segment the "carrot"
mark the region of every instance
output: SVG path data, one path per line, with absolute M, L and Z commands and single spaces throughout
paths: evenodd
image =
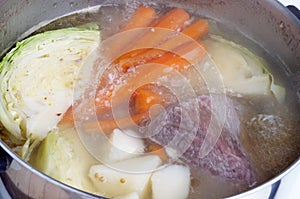
M 137 70 L 138 72 L 135 77 L 128 79 L 126 85 L 124 85 L 118 90 L 114 94 L 114 90 L 110 91 L 108 95 L 99 94 L 95 97 L 100 99 L 95 101 L 97 114 L 100 114 L 110 109 L 111 107 L 111 100 L 113 96 L 115 104 L 119 104 L 125 99 L 127 99 L 131 96 L 127 96 L 130 94 L 129 90 L 135 87 L 137 80 L 144 83 L 154 82 L 160 77 L 168 74 L 168 70 L 163 69 L 170 67 L 179 71 L 182 71 L 191 66 L 195 62 L 203 57 L 205 53 L 205 49 L 201 50 L 203 48 L 200 43 L 194 42 L 190 42 L 189 44 L 185 44 L 175 49 L 175 52 L 185 57 L 189 58 L 189 62 L 188 60 L 177 55 L 169 52 L 158 58 L 152 61 L 153 66 L 149 66 L 144 68 L 140 68 Z M 141 92 L 141 96 L 137 96 L 137 101 L 136 108 L 139 113 L 141 113 L 148 109 L 155 103 L 161 104 L 162 100 L 160 96 L 154 95 L 149 92 L 145 91 Z M 68 111 L 65 115 L 62 121 L 67 122 L 72 122 L 72 115 L 70 116 L 72 112 Z M 159 67 L 156 67 L 155 63 L 160 64 L 164 64 Z M 150 103 L 144 103 L 147 102 L 147 98 L 150 99 Z M 106 103 L 110 103 L 107 107 Z
M 140 50 L 134 50 L 131 55 L 133 55 L 129 58 L 124 60 L 124 56 L 123 56 L 115 62 L 113 64 L 112 68 L 116 66 L 113 65 L 121 65 L 123 69 L 123 73 L 127 71 L 131 66 L 135 65 L 144 64 L 153 59 L 161 56 L 166 53 L 164 50 L 160 50 L 156 49 L 149 50 L 145 53 L 144 49 Z M 175 29 L 183 27 L 185 21 L 189 19 L 189 15 L 182 9 L 177 8 L 170 11 L 159 19 L 155 26 L 155 27 Z M 193 38 L 204 34 L 206 27 L 199 28 L 198 25 L 207 24 L 206 20 L 198 20 L 192 24 L 193 25 L 188 26 L 184 32 L 189 36 Z M 164 31 L 154 35 L 149 33 L 136 43 L 146 43 L 150 44 L 152 42 L 153 45 L 163 39 L 170 31 Z M 171 38 L 171 42 L 169 42 L 164 46 L 169 48 L 171 50 L 184 42 L 182 38 L 180 43 L 178 39 L 173 40 L 173 42 Z M 99 107 L 97 104 L 101 105 L 104 102 L 101 100 L 95 105 Z M 108 101 L 109 96 L 104 100 Z M 190 39 L 184 38 L 188 41 Z M 129 57 L 126 54 L 125 57 Z M 109 85 L 112 86 L 114 85 Z M 130 52 L 129 55 L 130 56 Z
M 187 44 L 185 44 L 181 46 L 174 50 L 175 53 L 173 53 L 169 52 L 162 56 L 158 58 L 151 61 L 152 63 L 163 64 L 182 72 L 190 66 L 199 61 L 203 58 L 206 53 L 206 49 L 202 46 L 200 42 L 190 42 Z
M 175 48 L 180 46 L 185 43 L 189 42 L 193 39 L 195 40 L 203 36 L 208 33 L 209 28 L 208 23 L 207 21 L 203 19 L 198 19 L 200 20 L 197 20 L 187 27 L 181 32 L 182 34 L 175 35 L 175 36 L 168 40 L 164 43 L 159 46 L 159 48 L 170 50 L 175 49 Z
M 184 23 L 185 21 L 189 20 L 190 17 L 188 13 L 184 10 L 179 8 L 175 8 L 168 12 L 159 19 L 154 26 L 155 27 L 165 28 L 173 30 L 181 31 L 182 27 L 183 29 Z
M 134 51 L 137 55 L 137 60 L 142 60 L 142 63 L 146 63 L 151 60 L 155 63 L 163 64 L 174 68 L 180 71 L 191 64 L 187 60 L 171 53 L 167 53 L 163 50 L 150 49 L 148 53 L 144 54 L 145 51 L 141 50 Z M 157 45 L 161 43 L 164 48 L 177 48 L 174 50 L 180 54 L 188 54 L 187 50 L 194 50 L 195 46 L 185 44 L 179 45 L 184 42 L 184 39 L 172 38 L 163 43 L 162 42 L 168 35 L 169 31 L 163 31 L 164 32 L 155 35 L 155 37 L 149 32 L 134 45 L 138 45 L 143 42 L 149 45 Z M 100 84 L 106 93 L 106 95 L 101 94 L 97 94 L 95 103 L 97 114 L 109 110 L 111 107 L 111 100 L 113 96 L 117 105 L 125 98 L 123 94 L 128 95 L 125 91 L 119 90 L 113 95 L 116 85 L 112 84 L 108 84 L 108 82 L 105 78 L 101 80 Z M 184 27 L 184 22 L 189 19 L 189 15 L 184 10 L 176 8 L 170 11 L 157 20 L 153 27 L 166 28 L 178 31 Z M 150 7 L 141 6 L 132 16 L 128 23 L 120 31 L 126 31 L 147 24 L 152 23 L 156 13 Z M 135 107 L 138 113 L 142 113 L 149 109 L 155 103 L 161 104 L 161 98 L 153 93 L 142 91 L 138 97 L 137 95 L 137 103 Z M 197 20 L 189 26 L 185 28 L 182 32 L 188 36 L 188 37 L 195 38 L 206 33 L 208 29 L 206 20 Z M 146 75 L 142 78 L 148 82 L 156 79 L 161 76 L 164 75 L 161 69 L 152 69 L 148 68 L 139 72 Z M 62 118 L 61 123 L 73 122 L 73 118 L 71 108 L 65 113 L 63 120 Z M 104 129 L 108 129 L 108 126 L 116 127 L 114 120 L 103 122 Z M 128 85 L 124 85 L 125 90 L 128 89 L 133 88 L 136 80 L 128 81 Z M 120 78 L 126 70 L 124 70 L 117 73 L 116 79 Z M 126 65 L 121 58 L 118 64 L 122 67 Z M 115 64 L 106 72 L 107 76 L 112 68 L 116 69 Z M 147 19 L 145 21 L 141 19 L 144 13 Z M 122 118 L 120 120 L 128 121 L 128 119 Z M 131 39 L 125 38 L 126 42 Z M 119 42 L 115 41 L 112 46 Z M 191 53 L 191 57 L 193 57 L 193 53 Z M 150 99 L 149 103 L 146 102 Z M 125 56 L 131 56 L 130 54 Z
M 121 28 L 119 32 L 123 32 L 122 34 L 118 34 L 110 38 L 110 42 L 108 45 L 107 49 L 110 49 L 108 53 L 112 57 L 119 54 L 122 54 L 122 51 L 131 43 L 136 40 L 136 39 L 143 31 L 140 30 L 136 31 L 132 31 L 138 28 L 144 28 L 148 26 L 153 22 L 156 17 L 156 13 L 155 10 L 149 7 L 145 6 L 140 6 L 133 14 L 126 24 Z M 129 31 L 125 33 L 124 34 L 125 31 Z
M 122 41 L 114 42 L 112 43 L 118 43 L 120 47 L 124 45 L 124 40 L 129 41 L 128 37 L 129 37 L 137 40 L 132 45 L 128 44 L 123 50 L 132 50 L 139 49 L 147 47 L 153 47 L 160 43 L 161 41 L 165 39 L 169 33 L 170 32 L 165 30 L 155 31 L 155 28 L 162 28 L 172 30 L 181 31 L 184 26 L 184 22 L 185 22 L 190 19 L 189 18 L 189 14 L 185 11 L 183 9 L 175 8 L 168 12 L 157 20 L 157 21 L 150 30 L 150 26 L 146 32 L 145 34 L 143 30 L 137 30 L 133 31 L 132 30 L 130 34 L 123 34 L 121 40 Z M 141 12 L 142 14 L 142 11 L 138 12 L 137 10 L 137 14 L 132 16 L 132 21 L 138 21 L 139 23 L 138 17 L 143 17 L 137 15 Z M 125 31 L 129 28 L 125 27 Z M 130 25 L 128 25 L 128 27 L 133 27 Z M 110 48 L 113 49 L 112 52 L 116 48 Z M 131 35 L 134 35 L 134 37 L 131 37 Z
M 160 58 L 154 61 L 158 63 L 164 63 L 158 67 L 153 63 L 147 67 L 139 68 L 135 77 L 128 79 L 126 84 L 116 91 L 112 97 L 114 97 L 114 102 L 117 104 L 121 104 L 124 99 L 128 99 L 130 94 L 131 94 L 130 89 L 134 88 L 138 79 L 143 85 L 150 82 L 154 82 L 160 77 L 166 75 L 171 71 L 167 70 L 164 70 L 170 67 L 175 69 L 179 69 L 193 65 L 188 61 L 178 56 L 171 53 L 167 53 L 167 54 Z M 135 98 L 135 108 L 138 113 L 132 116 L 128 117 L 94 122 L 90 122 L 86 123 L 85 127 L 88 131 L 99 130 L 98 124 L 104 133 L 110 133 L 113 129 L 118 128 L 126 128 L 130 127 L 134 124 L 130 121 L 134 121 L 135 124 L 139 124 L 145 117 L 151 106 L 155 104 L 160 104 L 166 106 L 169 104 L 164 104 L 163 98 L 155 93 L 145 89 L 141 89 L 137 91 L 137 95 Z M 188 45 L 183 46 L 176 51 L 179 53 L 187 53 L 183 55 L 185 55 L 192 51 L 196 51 L 196 53 L 192 53 L 191 60 L 196 60 L 201 58 L 205 52 L 203 49 L 203 51 L 199 50 L 199 46 L 193 42 Z
M 115 105 L 120 107 L 124 106 L 124 99 L 130 99 L 131 95 L 131 94 L 130 90 L 135 87 L 136 84 L 138 80 L 136 79 L 141 79 L 138 77 L 143 77 L 143 83 L 144 81 L 146 85 L 150 82 L 154 81 L 159 77 L 168 73 L 167 70 L 163 70 L 167 66 L 162 66 L 162 68 L 149 67 L 143 68 L 138 70 L 138 74 L 133 73 L 136 76 L 125 80 L 128 82 L 114 92 L 112 92 L 110 97 L 102 97 L 99 94 L 100 100 L 95 103 L 96 109 L 96 114 L 99 115 L 103 114 L 107 111 L 112 107 L 112 99 Z M 113 120 L 111 121 L 106 121 L 102 124 L 106 130 L 110 125 L 112 129 L 113 128 L 117 126 L 116 125 Z M 144 110 L 148 110 L 148 108 L 142 108 L 142 102 L 139 107 L 138 108 L 139 112 L 136 113 L 143 114 L 144 114 L 140 109 Z M 106 106 L 106 100 L 109 100 L 109 107 Z M 140 99 L 141 103 L 144 99 L 146 98 L 141 97 Z M 145 105 L 149 107 L 151 105 Z M 127 120 L 124 121 L 128 121 L 128 118 Z M 126 103 L 125 106 L 127 106 Z
M 122 31 L 130 30 L 130 28 L 137 28 L 141 26 L 147 26 L 152 21 L 156 14 L 153 9 L 143 6 L 142 6 L 132 15 L 131 19 L 128 22 L 121 30 Z M 110 51 L 116 51 L 124 46 L 130 39 L 129 38 L 123 39 L 125 38 L 122 38 L 115 41 L 114 41 L 109 44 L 111 49 L 113 49 Z M 73 122 L 73 116 L 72 107 L 70 107 L 64 115 L 62 119 L 60 120 L 59 125 L 62 124 L 72 124 Z M 100 109 L 99 107 L 104 108 L 100 105 L 104 105 L 103 101 L 106 100 L 110 100 L 110 96 L 107 96 L 104 100 L 101 96 L 101 102 L 97 103 L 97 108 Z M 148 20 L 143 18 L 144 13 L 148 16 Z M 102 85 L 106 84 L 106 80 L 103 80 Z M 144 20 L 139 20 L 142 19 Z M 121 42 L 122 44 L 119 43 Z
M 184 45 L 177 50 L 177 53 L 184 55 L 187 59 L 184 58 L 180 56 L 169 52 L 163 55 L 163 56 L 152 61 L 152 63 L 156 63 L 165 65 L 174 69 L 182 72 L 202 58 L 204 56 L 205 52 L 202 48 L 198 48 L 198 44 L 193 42 L 192 42 L 187 45 Z M 169 105 L 168 102 L 164 101 L 164 97 L 169 94 L 164 92 L 164 96 L 159 95 L 147 89 L 140 89 L 136 92 L 135 101 L 135 110 L 139 113 L 141 113 L 149 111 L 150 107 L 154 105 L 155 104 L 159 104 L 165 107 L 165 106 Z M 189 55 L 188 53 L 194 51 L 196 52 Z M 156 79 L 160 76 L 155 77 L 154 75 L 153 80 Z M 151 73 L 152 73 L 156 70 L 154 69 L 153 68 Z M 151 79 L 148 80 L 151 81 Z
M 99 127 L 101 128 L 101 132 L 107 134 L 111 133 L 114 129 L 118 128 L 122 129 L 131 127 L 133 125 L 137 125 L 147 118 L 147 115 L 145 114 L 135 114 L 135 115 L 128 117 L 114 119 L 110 120 L 94 121 L 87 121 L 87 122 L 83 124 L 84 129 L 89 133 L 98 133 L 99 131 Z
M 208 20 L 203 19 L 199 19 L 195 21 L 190 25 L 182 31 L 182 33 L 194 39 L 196 39 L 203 36 L 207 34 L 209 30 L 209 25 L 207 21 Z
M 171 38 L 157 47 L 160 49 L 139 50 L 136 50 L 131 53 L 129 53 L 125 56 L 120 57 L 115 63 L 121 64 L 125 73 L 130 67 L 142 64 L 144 64 L 153 59 L 162 56 L 165 52 L 166 51 L 170 51 L 183 44 L 192 40 L 190 39 L 197 39 L 207 34 L 209 28 L 208 23 L 207 21 L 203 19 L 199 19 L 194 22 L 189 26 L 185 28 L 182 32 L 182 34 L 178 34 Z
M 120 59 L 117 63 L 121 65 L 124 72 L 127 72 L 129 68 L 144 64 L 156 58 L 161 56 L 167 52 L 165 50 L 155 49 L 141 49 L 137 55 L 136 53 L 137 51 L 133 52 L 136 54 L 131 54 L 131 56 L 126 59 Z
M 167 65 L 179 71 L 182 71 L 186 69 L 193 64 L 190 63 L 190 62 L 183 58 L 175 54 L 171 53 L 166 53 L 165 55 L 152 61 L 152 63 L 163 64 Z
M 146 112 L 155 104 L 162 104 L 163 101 L 162 96 L 160 96 L 150 91 L 145 89 L 142 89 L 138 91 L 135 98 L 135 111 L 139 112 L 137 113 L 142 113 Z
M 147 6 L 140 6 L 134 13 L 124 26 L 121 28 L 120 32 L 127 31 L 132 29 L 146 27 L 152 23 L 156 16 L 156 12 L 151 8 Z
M 160 28 L 172 30 L 181 31 L 184 26 L 184 24 L 190 17 L 188 13 L 182 9 L 176 8 L 175 8 L 164 15 L 160 18 L 158 20 L 154 26 L 154 27 L 149 30 L 144 36 L 135 43 L 131 49 L 137 49 L 145 47 L 154 47 L 156 46 L 165 39 L 167 38 L 167 35 L 171 32 L 164 30 L 156 31 L 155 28 Z
M 148 112 L 151 106 L 155 104 L 167 105 L 166 104 L 162 96 L 159 95 L 147 88 L 142 88 L 137 90 L 136 96 L 134 100 L 135 104 L 135 112 L 138 112 L 137 113 L 133 115 L 128 117 L 118 118 L 110 120 L 101 120 L 96 122 L 94 121 L 85 123 L 84 126 L 87 131 L 88 132 L 95 133 L 99 132 L 99 125 L 103 133 L 110 133 L 113 129 L 118 128 L 128 128 L 133 126 L 134 125 L 138 125 L 147 120 L 149 116 Z M 151 114 L 152 117 L 157 115 L 161 112 L 158 111 Z
M 189 19 L 189 14 L 182 9 L 177 8 L 170 11 L 164 15 L 160 18 L 158 20 L 154 26 L 155 27 L 177 30 L 181 29 L 184 25 L 184 22 Z M 169 34 L 169 31 L 163 31 L 162 33 L 154 34 L 154 37 L 153 36 L 150 32 L 143 36 L 143 38 L 137 41 L 136 44 L 137 46 L 141 44 L 148 46 L 152 46 L 158 43 L 163 39 L 165 38 L 166 34 Z M 98 103 L 96 100 L 96 106 L 101 108 L 102 104 L 105 104 L 104 101 L 109 101 L 109 97 L 108 95 L 105 99 L 101 100 Z M 115 48 L 111 48 L 112 50 L 110 51 L 115 51 Z M 119 63 L 120 65 L 124 65 L 124 63 Z M 113 68 L 116 66 L 112 66 L 109 68 Z M 126 70 L 121 71 L 126 73 Z M 114 87 L 114 85 L 109 85 L 110 88 L 110 86 Z M 121 74 L 119 77 L 123 74 L 121 72 Z M 115 53 L 117 52 L 113 52 L 113 54 Z M 115 44 L 115 42 L 112 43 Z M 102 84 L 102 82 L 99 83 Z
M 163 76 L 169 74 L 170 71 L 169 71 L 167 66 L 163 66 L 159 67 L 158 68 L 156 64 L 150 64 L 146 67 L 143 67 L 138 69 L 130 78 L 126 79 L 126 84 L 125 84 L 113 93 L 114 100 L 115 104 L 119 104 L 120 103 L 125 99 L 129 99 L 131 92 L 128 92 L 134 88 L 135 88 L 137 84 L 142 85 L 149 84 L 149 83 L 157 81 L 158 78 Z
M 138 113 L 144 113 L 148 112 L 153 105 L 157 104 L 161 104 L 162 105 L 164 103 L 163 96 L 159 95 L 148 89 L 140 89 L 137 91 L 136 92 L 134 100 L 135 111 Z
M 148 150 L 149 150 L 151 154 L 159 156 L 163 161 L 166 160 L 168 160 L 168 156 L 166 152 L 162 146 L 154 144 L 150 144 L 148 148 Z
M 119 90 L 115 91 L 113 89 L 107 99 L 100 96 L 99 97 L 108 101 L 110 97 L 114 97 L 115 104 L 119 104 L 125 99 L 129 99 L 130 90 L 136 87 L 137 83 L 141 84 L 147 84 L 151 82 L 155 82 L 160 77 L 170 74 L 168 68 L 170 67 L 179 71 L 183 71 L 186 68 L 193 64 L 202 59 L 202 58 L 206 52 L 197 42 L 191 42 L 181 46 L 173 51 L 182 56 L 181 57 L 173 53 L 167 53 L 161 57 L 158 58 L 151 61 L 150 65 L 146 67 L 139 67 L 133 74 L 129 79 L 126 79 L 126 84 L 121 86 Z M 100 107 L 104 105 L 104 101 L 100 101 L 95 104 Z M 157 64 L 160 64 L 160 67 L 157 67 Z

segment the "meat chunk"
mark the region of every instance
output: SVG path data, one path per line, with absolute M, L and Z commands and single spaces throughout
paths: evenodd
M 219 176 L 227 180 L 242 182 L 252 185 L 255 183 L 255 179 L 251 164 L 239 140 L 240 125 L 240 121 L 235 109 L 234 105 L 230 98 L 217 95 L 202 95 L 193 100 L 169 106 L 166 110 L 154 119 L 149 126 L 149 138 L 153 141 L 174 151 L 178 154 L 183 161 L 195 167 L 209 171 L 212 175 Z

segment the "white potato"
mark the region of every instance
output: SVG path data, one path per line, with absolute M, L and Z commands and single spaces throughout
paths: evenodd
M 105 143 L 105 145 L 106 149 L 103 149 L 103 157 L 104 162 L 110 162 L 110 163 L 119 161 L 132 158 L 139 155 L 139 154 L 143 153 L 144 149 L 144 144 L 142 139 L 138 138 L 138 135 L 134 132 L 132 131 L 128 132 L 124 132 L 119 129 L 114 129 L 109 138 L 109 142 Z
M 153 199 L 183 199 L 187 198 L 189 194 L 190 180 L 190 171 L 188 167 L 180 165 L 170 165 L 158 171 L 154 172 L 151 178 L 152 188 Z
M 148 156 L 144 156 L 122 161 L 108 165 L 96 165 L 91 167 L 89 172 L 89 176 L 92 182 L 100 194 L 106 197 L 112 197 L 127 194 L 134 192 L 138 193 L 140 199 L 144 199 L 149 198 L 151 191 L 150 178 L 153 172 L 157 167 L 161 165 L 162 161 L 158 156 L 150 155 Z

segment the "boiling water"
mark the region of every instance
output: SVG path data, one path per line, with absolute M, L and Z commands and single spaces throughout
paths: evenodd
M 244 116 L 245 120 L 243 124 L 243 129 L 242 138 L 244 146 L 248 152 L 249 156 L 254 163 L 259 182 L 263 182 L 279 173 L 296 159 L 299 155 L 300 148 L 299 119 L 284 107 L 270 99 L 252 99 L 247 102 L 250 108 L 253 103 L 252 107 L 257 106 L 254 108 L 255 114 L 249 114 Z

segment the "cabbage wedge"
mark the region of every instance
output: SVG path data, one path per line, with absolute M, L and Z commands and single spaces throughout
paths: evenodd
M 49 131 L 56 127 L 57 124 L 72 102 L 74 85 L 77 79 L 78 73 L 85 60 L 98 45 L 100 42 L 100 31 L 94 27 L 79 27 L 77 28 L 69 28 L 50 31 L 35 35 L 17 43 L 15 48 L 13 49 L 5 56 L 0 64 L 0 83 L 1 87 L 0 106 L 0 120 L 9 133 L 9 137 L 16 140 L 23 140 L 24 142 L 29 139 L 33 142 L 35 140 L 41 140 L 46 137 Z
M 272 95 L 276 98 L 278 102 L 282 103 L 285 99 L 285 95 L 286 93 L 285 88 L 277 84 L 274 79 L 273 75 L 267 69 L 265 61 L 259 57 L 255 55 L 247 49 L 233 42 L 226 40 L 219 36 L 212 35 L 203 42 L 210 56 L 214 62 L 217 66 L 219 71 L 222 76 L 225 88 L 228 93 L 239 96 L 240 95 Z

